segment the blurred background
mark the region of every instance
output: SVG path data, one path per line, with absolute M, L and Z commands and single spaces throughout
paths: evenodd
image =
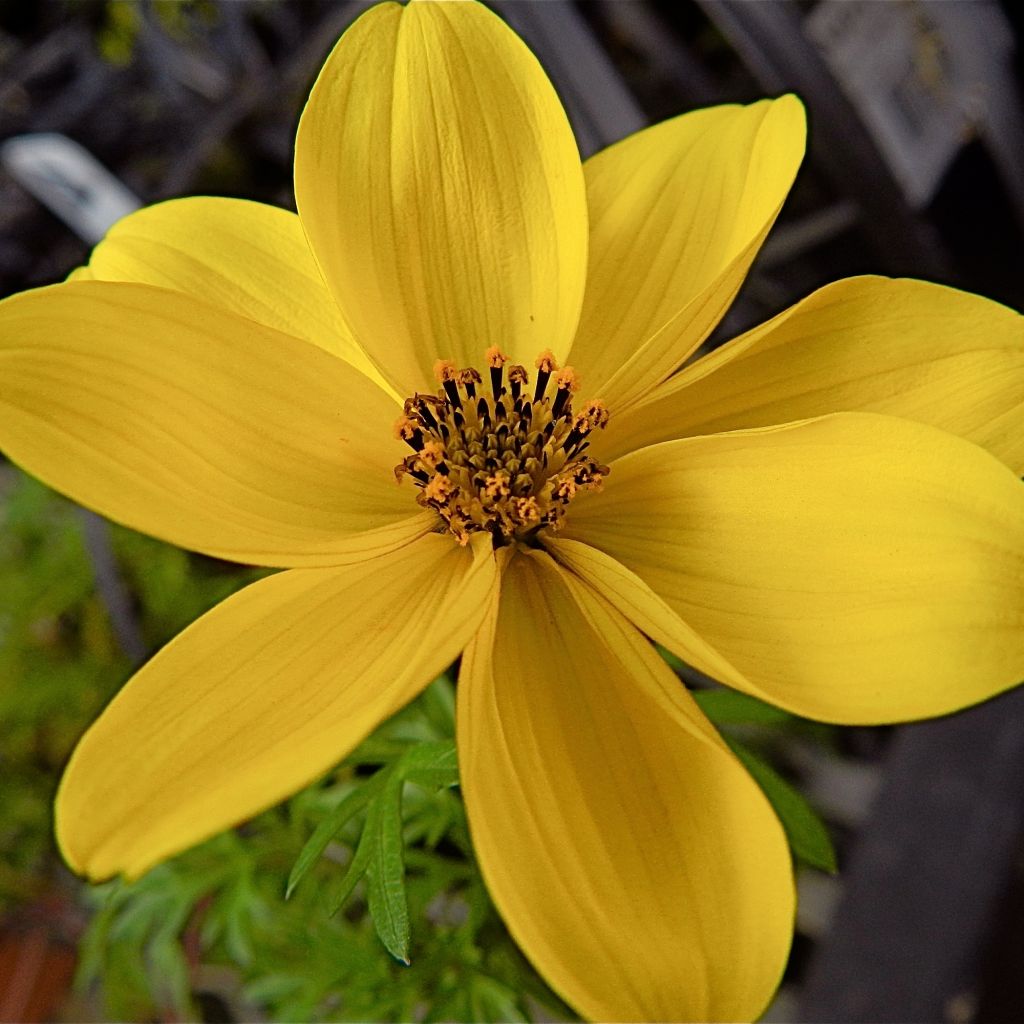
M 138 663 L 254 573 L 182 552 L 104 523 L 0 462 L 0 1020 L 558 1019 L 569 1015 L 518 955 L 475 878 L 459 802 L 450 789 L 410 796 L 404 809 L 415 954 L 412 969 L 394 964 L 377 941 L 358 894 L 333 918 L 324 909 L 339 864 L 324 863 L 285 905 L 282 882 L 307 837 L 364 776 L 411 740 L 444 738 L 447 682 L 334 776 L 260 819 L 159 869 L 137 886 L 89 890 L 62 868 L 51 837 L 50 803 L 59 773 L 77 737 Z M 1024 106 L 1021 8 L 1010 0 L 494 0 L 492 5 L 534 49 L 564 99 L 584 156 L 648 124 L 693 108 L 796 91 L 808 106 L 811 145 L 796 187 L 738 300 L 707 346 L 712 347 L 836 278 L 867 272 L 950 283 L 1024 309 Z M 296 120 L 316 72 L 339 33 L 367 5 L 336 0 L 0 0 L 0 296 L 63 279 L 114 219 L 139 204 L 186 194 L 236 195 L 292 208 L 291 161 Z M 896 729 L 830 729 L 787 718 L 734 722 L 737 733 L 797 787 L 828 823 L 840 857 L 838 875 L 801 867 L 798 933 L 785 983 L 767 1018 L 775 1021 L 1024 1021 L 1024 697 L 1010 694 L 958 716 Z M 359 834 L 342 831 L 327 856 L 344 865 Z

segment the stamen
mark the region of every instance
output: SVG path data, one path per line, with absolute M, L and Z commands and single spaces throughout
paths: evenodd
M 417 451 L 423 446 L 423 436 L 418 423 L 410 417 L 404 415 L 395 422 L 394 430 L 396 438 L 404 441 Z
M 438 399 L 432 395 L 421 395 L 417 392 L 412 398 L 407 398 L 404 403 L 404 412 L 406 417 L 414 418 L 418 416 L 428 428 L 434 431 L 438 430 L 438 423 L 430 409 L 431 403 L 437 403 Z
M 510 493 L 508 475 L 504 473 L 499 473 L 486 477 L 484 488 L 484 495 L 488 498 L 492 500 L 503 497 L 507 497 Z
M 485 351 L 485 358 L 490 369 L 490 375 L 492 394 L 495 401 L 499 399 L 503 390 L 503 367 L 508 358 L 497 346 L 492 346 Z
M 558 369 L 557 361 L 553 353 L 549 349 L 543 351 L 537 358 L 535 362 L 535 366 L 539 371 L 550 374 Z
M 545 393 L 551 373 L 558 369 L 558 365 L 553 354 L 550 350 L 545 350 L 536 360 L 535 365 L 538 371 L 537 382 L 534 395 L 534 402 L 539 402 Z
M 430 479 L 423 490 L 423 496 L 427 501 L 445 504 L 450 500 L 454 490 L 453 486 L 447 477 L 437 475 Z
M 568 503 L 575 495 L 578 488 L 576 482 L 570 478 L 560 480 L 553 492 L 556 498 L 564 503 Z
M 597 428 L 604 429 L 609 421 L 609 413 L 603 401 L 596 399 L 588 402 L 577 416 L 573 422 L 573 429 L 584 435 Z
M 515 511 L 515 517 L 522 525 L 530 525 L 539 522 L 541 515 L 537 500 L 532 495 L 524 498 L 517 498 L 513 500 L 513 507 Z
M 436 440 L 431 440 L 424 443 L 419 455 L 421 463 L 430 469 L 438 469 L 443 462 L 445 455 L 445 448 L 443 444 Z
M 467 396 L 471 399 L 475 397 L 476 392 L 475 385 L 483 381 L 479 372 L 473 368 L 465 368 L 459 371 L 459 382 L 465 389 Z
M 436 379 L 442 384 L 449 380 L 454 380 L 457 376 L 457 369 L 453 360 L 447 359 L 440 359 L 435 362 L 433 370 Z
M 509 368 L 508 374 L 513 402 L 517 402 L 520 396 L 522 385 L 528 383 L 528 374 L 526 370 L 522 365 L 516 364 Z
M 453 360 L 439 360 L 435 363 L 434 370 L 435 375 L 443 387 L 448 399 L 454 407 L 461 408 L 461 397 L 458 392 L 457 381 L 458 372 Z
M 495 345 L 484 353 L 490 372 L 489 394 L 480 394 L 481 374 L 473 367 L 458 369 L 452 360 L 438 360 L 434 370 L 441 388 L 435 395 L 417 393 L 404 402 L 404 413 L 395 424 L 395 435 L 413 449 L 394 470 L 398 481 L 409 475 L 418 489 L 417 503 L 432 510 L 460 545 L 466 545 L 474 533 L 487 532 L 496 548 L 516 541 L 526 544 L 543 544 L 544 530 L 559 530 L 571 500 L 582 490 L 598 490 L 609 469 L 585 454 L 588 434 L 608 423 L 608 412 L 601 400 L 588 401 L 575 416 L 572 402 L 580 381 L 571 367 L 560 368 L 549 350 L 537 357 L 537 381 L 531 400 L 528 371 L 520 364 L 508 366 L 508 390 L 503 379 L 508 357 Z M 549 398 L 545 392 L 553 376 L 556 392 Z
M 554 377 L 557 390 L 552 409 L 553 415 L 557 417 L 561 416 L 570 398 L 578 389 L 579 385 L 573 367 L 566 367 L 556 373 Z

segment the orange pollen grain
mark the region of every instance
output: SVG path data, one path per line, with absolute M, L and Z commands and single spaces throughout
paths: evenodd
M 542 372 L 547 373 L 551 373 L 558 369 L 558 365 L 553 353 L 549 350 L 544 350 L 537 358 L 535 362 L 535 367 Z
M 567 366 L 555 373 L 553 378 L 556 388 L 561 389 L 568 389 L 571 394 L 575 394 L 579 388 L 579 380 L 574 370 L 571 366 Z
M 485 353 L 485 357 L 488 367 L 495 368 L 501 368 L 508 360 L 508 356 L 503 353 L 499 347 L 495 345 L 488 348 Z
M 449 359 L 440 359 L 435 362 L 433 369 L 434 375 L 438 382 L 442 383 L 456 379 L 457 371 L 455 363 Z

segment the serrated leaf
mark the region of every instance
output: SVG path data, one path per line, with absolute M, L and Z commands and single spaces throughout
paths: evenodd
M 370 858 L 368 868 L 368 901 L 376 932 L 387 949 L 396 958 L 407 965 L 410 928 L 407 898 L 405 888 L 404 846 L 402 834 L 402 815 L 401 802 L 404 780 L 401 773 L 397 771 L 390 775 L 379 798 L 375 800 L 368 816 L 364 834 L 370 834 Z
M 300 852 L 293 866 L 287 882 L 285 898 L 290 898 L 299 882 L 319 859 L 332 840 L 348 821 L 367 806 L 371 799 L 383 784 L 383 772 L 378 772 L 370 779 L 348 794 L 319 824 Z
M 788 712 L 739 691 L 724 689 L 692 690 L 691 695 L 708 719 L 717 725 L 750 724 L 777 724 L 791 720 L 795 717 Z
M 830 873 L 835 873 L 837 869 L 835 853 L 827 828 L 807 800 L 758 755 L 730 738 L 726 738 L 726 742 L 763 791 L 779 817 L 794 855 L 808 865 Z

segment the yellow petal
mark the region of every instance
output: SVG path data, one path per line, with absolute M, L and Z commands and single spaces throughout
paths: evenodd
M 1024 316 L 990 300 L 939 285 L 912 280 L 861 277 L 835 282 L 687 368 L 650 395 L 644 403 L 612 419 L 602 443 L 602 456 L 613 457 L 635 448 L 679 437 L 780 423 L 840 411 L 873 411 L 929 423 L 980 444 L 1024 475 Z
M 312 781 L 346 755 L 371 729 L 407 702 L 454 659 L 477 627 L 497 577 L 489 543 L 467 550 L 433 534 L 397 552 L 355 567 L 295 570 L 271 576 L 234 595 L 188 628 L 134 676 L 83 738 L 72 757 L 59 790 L 56 807 L 58 840 L 66 859 L 77 870 L 97 880 L 121 872 L 134 878 L 157 862 L 255 814 Z
M 584 584 L 539 552 L 515 556 L 506 567 L 499 599 L 464 656 L 457 697 L 460 764 L 473 841 L 489 890 L 517 942 L 558 992 L 588 1018 L 603 1021 L 671 1021 L 750 1020 L 766 1006 L 786 961 L 793 920 L 793 890 L 789 855 L 779 823 L 754 784 L 644 637 Z
M 564 534 L 597 547 L 634 572 L 739 673 L 727 681 L 805 716 L 844 723 L 882 723 L 944 714 L 992 696 L 1024 679 L 1024 487 L 1004 464 L 976 446 L 929 426 L 877 414 L 848 413 L 782 426 L 669 442 L 637 451 L 615 462 L 602 494 L 575 500 Z
M 544 539 L 544 547 L 559 563 L 583 580 L 643 632 L 704 674 L 750 691 L 753 686 L 703 638 L 698 634 L 636 574 L 607 554 L 582 542 L 561 537 L 549 536 Z
M 637 133 L 588 160 L 585 165 L 590 223 L 590 267 L 578 335 L 569 357 L 588 391 L 619 407 L 631 403 L 671 373 L 699 345 L 726 311 L 785 199 L 803 156 L 806 132 L 803 105 L 792 95 L 747 106 L 721 106 L 693 112 Z
M 353 340 L 319 271 L 296 214 L 264 204 L 231 198 L 196 197 L 172 200 L 140 209 L 117 222 L 91 255 L 88 269 L 93 279 L 145 283 L 182 292 L 236 314 L 321 346 L 369 375 L 380 385 L 383 381 Z
M 87 281 L 57 285 L 14 296 L 0 305 L 0 447 L 10 459 L 49 485 L 117 521 L 182 546 L 242 562 L 273 565 L 333 565 L 365 550 L 368 540 L 353 535 L 376 529 L 370 548 L 401 544 L 431 528 L 428 517 L 419 514 L 408 489 L 396 486 L 392 469 L 404 453 L 391 431 L 399 406 L 361 373 L 321 349 L 180 294 L 146 285 Z
M 487 347 L 495 344 L 529 367 L 543 348 L 565 355 L 577 323 L 586 267 L 586 209 L 582 170 L 572 134 L 558 98 L 533 55 L 496 16 L 477 3 L 414 2 L 405 7 L 381 3 L 362 16 L 339 41 L 317 80 L 301 120 L 296 145 L 296 197 L 302 223 L 326 279 L 356 337 L 380 371 L 402 395 L 436 386 L 431 369 L 438 357 L 480 367 Z

